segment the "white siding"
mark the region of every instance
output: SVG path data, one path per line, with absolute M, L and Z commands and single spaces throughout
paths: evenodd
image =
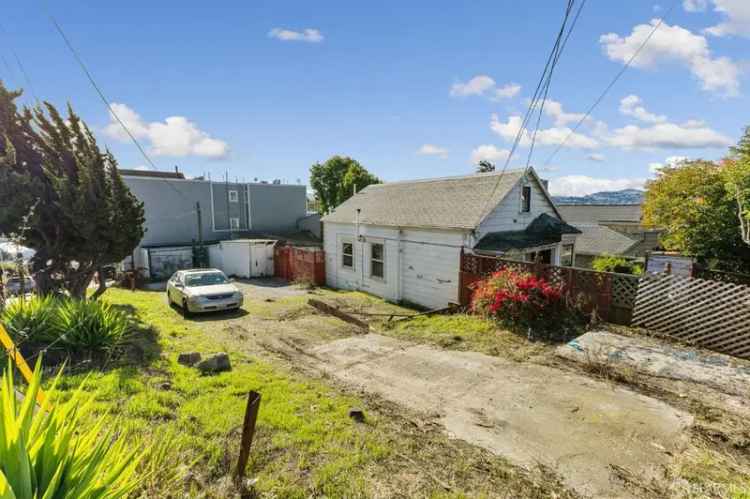
M 392 301 L 406 301 L 430 308 L 438 308 L 458 300 L 458 272 L 461 245 L 467 243 L 464 234 L 459 231 L 433 230 L 408 230 L 364 225 L 360 225 L 360 232 L 365 241 L 357 241 L 355 224 L 324 223 L 324 247 L 326 255 L 326 279 L 329 286 L 342 289 L 359 289 Z M 370 274 L 370 246 L 373 242 L 383 244 L 385 252 L 384 279 L 373 278 Z M 343 268 L 341 250 L 344 241 L 354 243 L 354 269 Z
M 478 230 L 477 240 L 487 233 L 514 230 L 524 230 L 536 217 L 544 213 L 557 217 L 554 208 L 542 191 L 542 186 L 532 177 L 528 177 L 528 184 L 521 180 L 482 222 Z M 523 185 L 531 185 L 531 211 L 525 213 L 521 212 L 521 194 Z

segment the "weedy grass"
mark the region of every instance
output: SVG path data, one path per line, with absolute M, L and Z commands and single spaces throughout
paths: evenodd
M 171 445 L 154 454 L 171 464 L 166 468 L 143 463 L 151 478 L 139 489 L 145 497 L 226 497 L 235 494 L 230 481 L 239 451 L 242 422 L 248 391 L 254 390 L 262 394 L 258 423 L 246 476 L 257 478 L 256 493 L 274 497 L 495 497 L 507 493 L 520 497 L 573 497 L 554 479 L 546 480 L 517 468 L 483 450 L 447 438 L 437 427 L 416 425 L 396 407 L 373 400 L 351 396 L 319 379 L 313 379 L 291 370 L 289 366 L 245 354 L 221 340 L 211 320 L 223 320 L 219 316 L 190 321 L 168 307 L 162 293 L 110 289 L 104 297 L 114 307 L 126 310 L 138 324 L 143 348 L 151 352 L 139 366 L 125 358 L 105 372 L 90 372 L 85 388 L 93 398 L 92 410 L 87 416 L 91 423 L 102 414 L 116 415 L 119 426 L 139 445 L 157 447 L 167 438 Z M 214 375 L 201 375 L 198 370 L 178 364 L 177 354 L 189 351 L 207 352 L 228 351 L 233 371 Z M 87 375 L 69 374 L 61 378 L 56 391 L 65 399 Z M 364 408 L 367 416 L 363 423 L 354 422 L 347 414 L 352 407 Z M 279 307 L 283 311 L 299 306 L 302 299 L 293 298 Z M 265 318 L 279 316 L 274 308 L 267 308 Z

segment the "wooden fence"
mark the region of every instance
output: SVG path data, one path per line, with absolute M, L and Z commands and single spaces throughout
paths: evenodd
M 633 317 L 633 325 L 638 326 L 671 336 L 694 345 L 740 357 L 750 358 L 750 287 L 732 283 L 662 274 L 651 274 L 643 277 L 639 287 Z
M 556 284 L 562 285 L 567 296 L 572 299 L 580 300 L 586 312 L 596 312 L 601 319 L 613 323 L 629 325 L 630 323 L 638 289 L 638 276 L 601 272 L 591 270 L 534 263 L 468 254 L 462 252 L 459 280 L 460 298 L 461 305 L 466 305 L 470 302 L 473 284 L 495 271 L 507 268 L 530 273 Z
M 325 258 L 324 251 L 319 248 L 314 248 L 287 246 L 277 246 L 275 250 L 274 259 L 274 273 L 276 277 L 280 277 L 289 281 L 307 281 L 317 285 L 325 285 Z

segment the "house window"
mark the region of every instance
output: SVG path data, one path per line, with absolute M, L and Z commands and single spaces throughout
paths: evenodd
M 370 273 L 371 277 L 383 279 L 384 277 L 384 244 L 374 243 L 370 245 L 371 251 L 371 260 Z
M 574 244 L 567 244 L 562 246 L 562 252 L 560 258 L 560 266 L 573 266 L 574 262 L 573 260 L 574 250 Z
M 229 201 L 234 203 L 238 202 L 238 191 L 234 190 L 229 190 Z
M 230 229 L 235 230 L 240 228 L 240 219 L 236 217 L 231 217 L 230 220 Z
M 522 186 L 521 207 L 521 212 L 526 213 L 531 212 L 531 186 Z
M 353 248 L 353 242 L 342 242 L 342 267 L 347 268 L 354 269 Z

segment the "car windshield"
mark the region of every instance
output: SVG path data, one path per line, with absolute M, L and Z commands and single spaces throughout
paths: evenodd
M 187 287 L 193 287 L 215 285 L 223 284 L 227 283 L 227 279 L 222 272 L 208 272 L 189 275 L 191 274 L 185 276 L 185 283 Z

